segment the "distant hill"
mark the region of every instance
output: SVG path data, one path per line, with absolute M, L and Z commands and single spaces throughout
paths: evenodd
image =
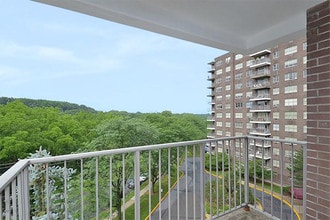
M 80 105 L 72 103 L 61 101 L 54 101 L 38 99 L 17 98 L 1 97 L 0 97 L 0 105 L 5 105 L 9 102 L 11 102 L 17 100 L 21 101 L 23 103 L 27 106 L 32 108 L 35 107 L 53 107 L 57 108 L 66 113 L 74 113 L 82 110 L 84 111 L 93 112 L 97 112 L 96 110 L 90 107 L 88 107 L 84 105 Z

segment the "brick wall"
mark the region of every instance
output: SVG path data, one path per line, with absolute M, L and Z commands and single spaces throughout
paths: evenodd
M 307 12 L 307 66 L 307 112 L 308 110 L 307 123 L 308 128 L 307 135 L 307 140 L 308 144 L 307 149 L 307 207 L 306 211 L 307 215 L 307 219 L 330 219 L 330 129 L 330 12 L 330 1 L 326 1 L 311 8 Z

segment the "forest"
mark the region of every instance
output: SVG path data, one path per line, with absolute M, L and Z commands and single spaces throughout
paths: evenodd
M 63 102 L 43 100 L 23 99 L 18 99 L 2 97 L 0 99 L 0 174 L 2 173 L 18 160 L 25 158 L 34 153 L 41 147 L 54 156 L 58 155 L 74 153 L 92 150 L 97 150 L 120 147 L 115 145 L 99 146 L 100 132 L 119 124 L 136 127 L 152 134 L 148 140 L 140 140 L 136 137 L 126 138 L 125 147 L 149 144 L 153 144 L 192 140 L 203 139 L 206 137 L 206 115 L 198 115 L 186 113 L 182 114 L 175 114 L 169 111 L 165 111 L 158 113 L 130 113 L 122 111 L 118 111 L 100 112 L 86 106 Z M 135 135 L 127 134 L 131 136 Z

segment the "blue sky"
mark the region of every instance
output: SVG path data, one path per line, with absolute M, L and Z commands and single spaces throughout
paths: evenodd
M 209 106 L 207 72 L 209 68 L 208 63 L 218 56 L 222 55 L 224 51 L 149 32 L 58 8 L 30 1 L 14 0 L 2 0 L 0 10 L 0 96 L 66 101 L 86 105 L 101 111 L 120 110 L 131 112 L 158 112 L 169 110 L 175 113 L 207 113 Z

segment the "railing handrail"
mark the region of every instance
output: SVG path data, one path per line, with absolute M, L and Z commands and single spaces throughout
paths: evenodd
M 5 186 L 6 188 L 16 176 L 29 165 L 29 160 L 27 159 L 23 159 L 25 160 L 20 160 L 16 163 L 4 173 L 0 176 L 0 192 L 4 190 Z

